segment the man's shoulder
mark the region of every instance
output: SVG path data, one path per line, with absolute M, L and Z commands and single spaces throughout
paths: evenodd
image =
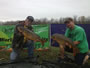
M 76 25 L 76 30 L 85 30 L 80 26 Z
M 85 32 L 85 31 L 82 27 L 77 25 L 75 30 L 77 31 L 75 32 Z
M 20 21 L 17 25 L 16 23 L 16 27 L 20 26 L 24 26 L 23 23 L 25 21 Z

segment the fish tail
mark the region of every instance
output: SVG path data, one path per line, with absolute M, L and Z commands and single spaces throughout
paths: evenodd
M 42 40 L 40 41 L 43 46 L 44 44 L 44 42 Z
M 41 43 L 43 46 L 46 41 L 45 39 L 41 39 Z

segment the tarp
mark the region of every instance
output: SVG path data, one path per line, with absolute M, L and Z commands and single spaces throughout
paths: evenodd
M 13 37 L 15 25 L 2 25 L 4 26 L 0 26 L 0 46 L 8 46 L 10 49 L 11 46 Z M 42 38 L 48 39 L 47 40 L 47 41 L 44 45 L 43 47 L 42 47 L 41 43 L 37 42 L 35 43 L 35 47 L 36 49 L 40 48 L 48 48 L 49 46 L 49 38 L 48 40 L 49 35 L 48 31 L 49 29 L 49 25 L 45 24 L 41 25 L 34 25 L 33 24 L 34 32 L 40 36 Z

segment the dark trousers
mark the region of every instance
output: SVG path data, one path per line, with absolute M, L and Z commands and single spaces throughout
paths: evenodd
M 84 59 L 86 55 L 86 53 L 77 53 L 75 57 L 75 63 L 79 65 L 82 65 Z

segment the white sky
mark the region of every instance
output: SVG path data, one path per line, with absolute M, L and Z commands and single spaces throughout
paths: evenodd
M 90 16 L 90 0 L 0 0 L 0 21 L 5 21 L 9 20 L 7 21 L 14 20 L 24 20 L 27 16 L 31 15 L 34 16 L 35 20 L 37 17 L 38 19 L 41 18 L 45 18 L 45 17 L 50 19 L 51 18 L 57 18 L 69 16 L 69 17 L 72 16 L 76 15 L 79 16 Z

